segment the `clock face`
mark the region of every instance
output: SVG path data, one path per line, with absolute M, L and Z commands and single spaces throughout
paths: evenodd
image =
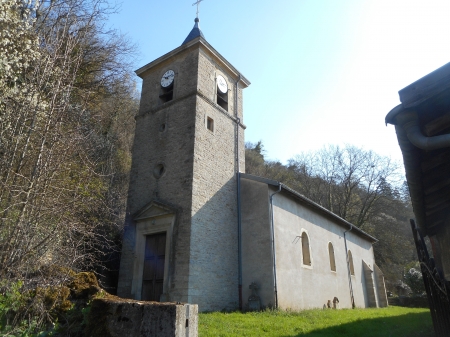
M 175 74 L 173 70 L 167 70 L 164 74 L 161 79 L 161 85 L 163 88 L 167 88 L 168 87 L 172 84 L 174 80 Z
M 223 76 L 219 75 L 217 77 L 217 83 L 219 91 L 224 94 L 227 92 L 228 88 L 227 82 L 226 81 Z

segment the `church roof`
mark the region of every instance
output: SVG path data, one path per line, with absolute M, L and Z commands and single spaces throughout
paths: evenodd
M 340 225 L 346 229 L 352 228 L 351 231 L 373 243 L 378 241 L 377 239 L 360 229 L 346 220 L 340 217 L 327 209 L 287 186 L 278 181 L 257 176 L 249 174 L 240 173 L 240 178 L 248 179 L 264 183 L 272 186 L 281 187 L 281 191 L 292 197 L 302 203 L 307 205 L 318 212 L 328 217 L 333 219 Z
M 249 80 L 241 73 L 228 61 L 216 50 L 206 41 L 204 37 L 199 36 L 187 42 L 186 42 L 168 53 L 162 56 L 140 68 L 135 71 L 139 77 L 143 78 L 148 70 L 168 60 L 178 53 L 181 53 L 192 48 L 201 48 L 207 52 L 210 56 L 214 58 L 219 65 L 226 70 L 229 74 L 237 79 L 239 78 L 239 82 L 242 88 L 246 88 L 251 84 Z
M 200 21 L 197 17 L 195 20 L 195 24 L 193 28 L 187 37 L 182 44 L 183 45 L 194 39 L 198 37 L 202 37 L 204 40 L 205 38 L 201 30 L 200 31 L 199 22 Z

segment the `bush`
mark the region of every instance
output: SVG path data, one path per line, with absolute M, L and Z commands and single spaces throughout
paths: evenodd
M 19 282 L 7 284 L 6 282 L 0 283 L 0 335 L 13 337 L 35 337 L 64 336 L 69 335 L 75 337 L 83 337 L 83 331 L 86 321 L 86 316 L 89 312 L 91 300 L 96 297 L 105 297 L 110 296 L 98 286 L 98 280 L 92 272 L 81 272 L 77 274 L 70 270 L 70 278 L 63 284 L 45 287 L 38 287 L 32 290 L 25 289 L 23 282 Z
M 23 283 L 20 281 L 11 284 L 7 284 L 4 282 L 0 284 L 0 332 L 2 336 L 18 336 L 27 337 L 38 336 L 39 319 L 29 310 L 29 304 L 32 297 L 29 292 L 22 293 Z
M 409 286 L 413 294 L 420 295 L 424 293 L 425 293 L 425 289 L 423 279 L 422 273 L 417 269 L 415 268 L 410 268 L 408 272 L 405 274 L 404 279 L 405 283 Z

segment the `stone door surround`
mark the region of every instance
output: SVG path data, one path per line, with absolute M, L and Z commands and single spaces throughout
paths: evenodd
M 132 286 L 131 293 L 134 299 L 141 301 L 143 275 L 145 252 L 146 236 L 149 235 L 161 233 L 166 233 L 164 273 L 163 291 L 162 300 L 168 300 L 169 280 L 169 265 L 172 240 L 172 234 L 176 216 L 174 212 L 165 207 L 154 202 L 152 202 L 134 217 L 136 224 L 136 242 L 134 254 L 134 260 Z

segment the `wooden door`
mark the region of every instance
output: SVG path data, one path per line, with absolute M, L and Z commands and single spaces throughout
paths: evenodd
M 143 273 L 142 290 L 141 299 L 148 301 L 160 301 L 160 297 L 163 293 L 164 272 L 166 240 L 166 233 L 155 234 L 146 236 L 145 252 Z

